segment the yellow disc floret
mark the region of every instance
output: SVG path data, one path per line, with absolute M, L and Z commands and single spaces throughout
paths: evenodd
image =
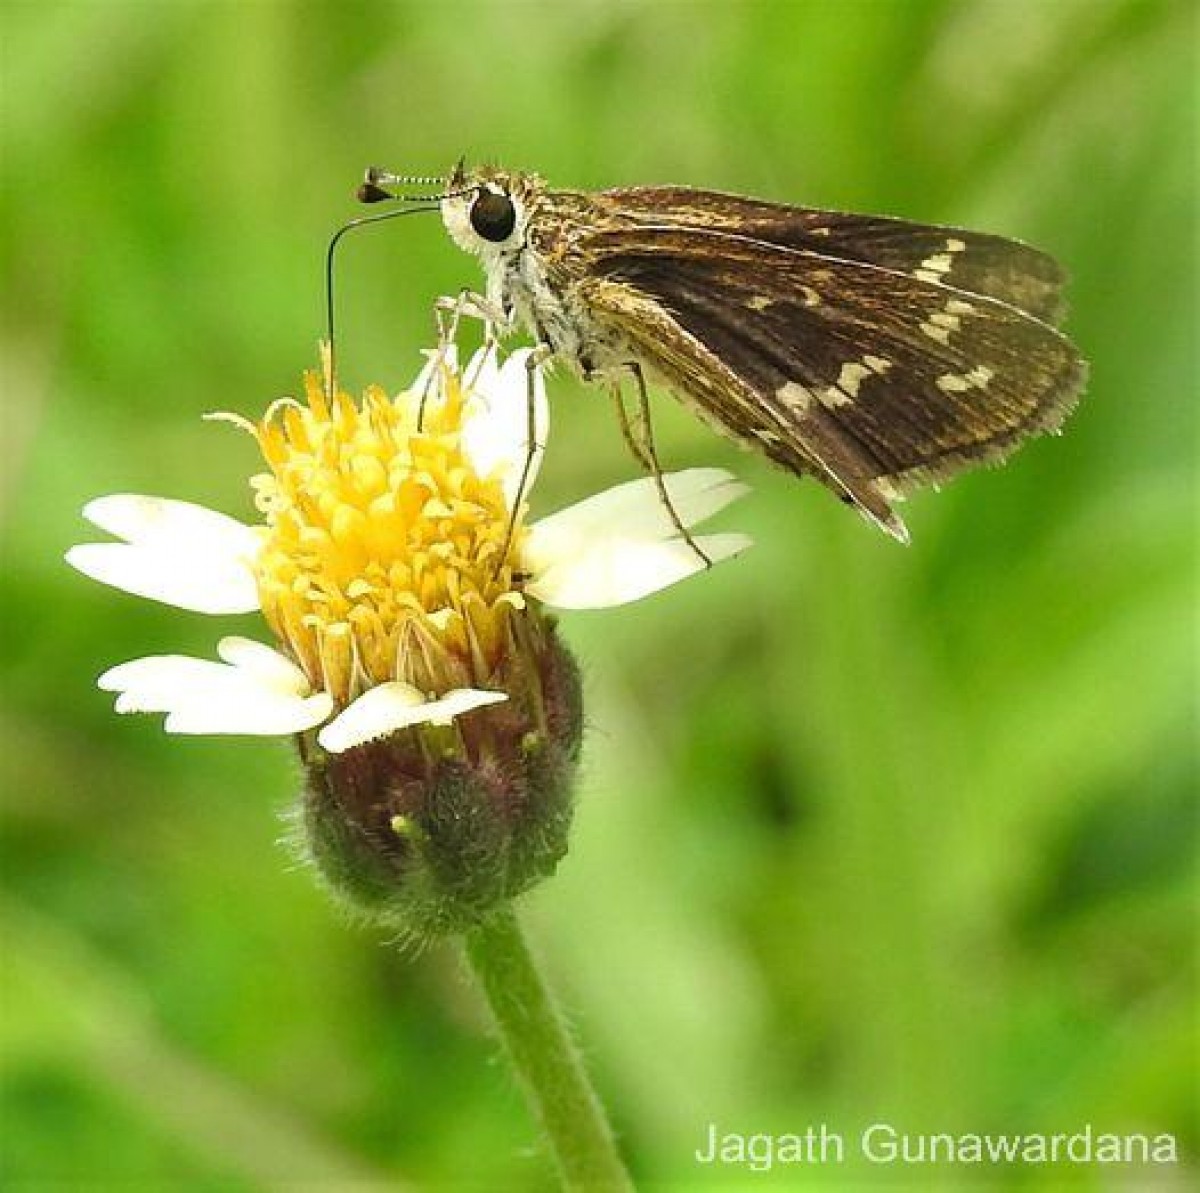
M 425 396 L 411 391 L 392 399 L 377 385 L 367 389 L 360 404 L 340 389 L 330 397 L 328 360 L 324 380 L 316 371 L 305 374 L 305 404 L 287 399 L 273 405 L 255 431 L 269 470 L 251 480 L 267 529 L 256 569 L 263 612 L 269 624 L 313 682 L 343 705 L 371 686 L 398 678 L 428 690 L 485 681 L 503 648 L 508 614 L 521 605 L 508 560 L 517 557 L 523 527 L 512 522 L 500 479 L 477 474 L 463 449 L 461 431 L 469 396 L 456 369 L 440 364 Z

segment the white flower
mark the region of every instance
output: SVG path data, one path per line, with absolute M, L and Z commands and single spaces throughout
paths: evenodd
M 317 741 L 332 754 L 416 724 L 445 724 L 508 696 L 486 686 L 505 647 L 507 620 L 527 611 L 525 596 L 561 609 L 601 608 L 640 599 L 704 569 L 706 563 L 679 533 L 650 477 L 629 482 L 526 526 L 523 505 L 544 449 L 549 413 L 540 370 L 529 387 L 528 350 L 515 351 L 501 364 L 494 349 L 481 350 L 460 373 L 451 350 L 433 354 L 412 388 L 393 399 L 374 388 L 358 407 L 343 392 L 330 399 L 316 373 L 307 377 L 307 403 L 277 402 L 258 425 L 236 419 L 257 437 L 270 470 L 252 480 L 264 521 L 253 526 L 189 502 L 137 495 L 103 496 L 84 507 L 85 518 L 120 541 L 75 546 L 65 555 L 70 564 L 96 581 L 193 612 L 223 614 L 262 611 L 283 649 L 233 636 L 220 640 L 219 662 L 174 655 L 139 658 L 104 672 L 99 687 L 117 693 L 117 712 L 162 712 L 170 733 L 278 735 L 321 728 Z M 692 469 L 664 477 L 671 502 L 688 531 L 746 491 L 723 469 Z M 739 554 L 751 541 L 742 534 L 696 535 L 694 543 L 713 563 Z M 517 491 L 529 455 L 530 391 L 536 444 L 521 495 Z

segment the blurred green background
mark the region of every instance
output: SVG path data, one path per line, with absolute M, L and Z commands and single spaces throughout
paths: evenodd
M 1063 437 L 1034 443 L 1013 463 L 909 503 L 914 546 L 902 551 L 828 498 L 722 443 L 662 396 L 655 415 L 667 465 L 729 464 L 755 489 L 724 521 L 759 540 L 746 559 L 642 605 L 564 619 L 587 676 L 590 728 L 572 854 L 525 907 L 643 1187 L 949 1187 L 986 1179 L 1007 1189 L 1184 1187 L 1187 1171 L 791 1168 L 764 1177 L 694 1164 L 710 1120 L 731 1131 L 856 1130 L 875 1120 L 916 1131 L 1171 1131 L 1196 1156 L 1195 474 L 1196 22 L 1192 4 L 1021 0 L 882 3 L 7 3 L 3 6 L 3 268 L 7 310 L 3 443 L 3 1163 L 5 1188 L 334 1189 L 372 1180 L 400 1188 L 550 1190 L 549 1168 L 450 945 L 403 957 L 379 933 L 346 923 L 278 843 L 298 771 L 286 745 L 255 740 L 167 739 L 154 718 L 118 720 L 91 681 L 108 664 L 155 650 L 209 654 L 218 635 L 256 625 L 180 614 L 88 583 L 61 564 L 64 548 L 89 536 L 77 511 L 92 495 L 131 490 L 189 498 L 246 515 L 250 442 L 199 417 L 214 408 L 255 412 L 296 385 L 321 329 L 321 253 L 365 164 L 440 173 L 461 154 L 533 169 L 568 187 L 671 181 L 984 228 L 1034 240 L 1073 271 L 1071 330 L 1094 365 L 1090 392 Z M 433 219 L 379 228 L 348 242 L 341 276 L 344 379 L 405 382 L 431 338 L 430 300 L 479 280 Z M 537 501 L 543 512 L 635 474 L 604 399 L 561 378 L 551 384 L 557 422 Z

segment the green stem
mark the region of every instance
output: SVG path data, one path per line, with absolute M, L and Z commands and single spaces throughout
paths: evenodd
M 552 996 L 535 963 L 511 905 L 506 905 L 466 935 L 466 952 L 470 964 L 485 993 L 508 1054 L 551 1147 L 565 1189 L 600 1193 L 632 1190 L 603 1109 L 585 1073 L 583 1063 Z

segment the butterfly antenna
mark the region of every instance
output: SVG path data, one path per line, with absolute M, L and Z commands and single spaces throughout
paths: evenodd
M 402 201 L 420 203 L 437 202 L 477 190 L 477 186 L 454 187 L 451 179 L 444 176 L 400 175 L 377 166 L 367 168 L 356 196 L 360 202 L 369 204 L 386 201 Z M 440 192 L 429 194 L 407 194 L 403 188 L 414 187 L 441 187 Z
M 325 256 L 325 279 L 326 333 L 329 358 L 327 383 L 328 395 L 331 401 L 336 390 L 335 265 L 337 248 L 346 234 L 360 228 L 409 215 L 438 210 L 437 206 L 442 200 L 473 192 L 477 187 L 468 187 L 421 195 L 397 193 L 391 188 L 413 186 L 446 186 L 449 180 L 444 176 L 398 175 L 379 167 L 372 166 L 366 170 L 364 180 L 356 192 L 356 198 L 365 205 L 388 201 L 412 203 L 417 205 L 357 218 L 346 223 L 331 236 Z

